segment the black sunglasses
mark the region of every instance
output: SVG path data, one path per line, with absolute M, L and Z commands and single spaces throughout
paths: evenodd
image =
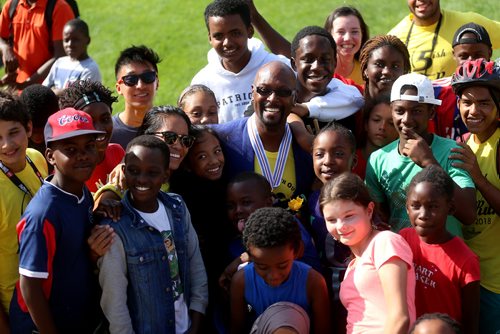
M 279 97 L 290 97 L 293 93 L 295 91 L 288 89 L 281 89 L 275 90 L 263 87 L 256 87 L 255 89 L 257 93 L 263 97 L 268 97 L 273 93 Z
M 162 137 L 167 145 L 172 145 L 178 141 L 179 140 L 181 141 L 180 142 L 184 147 L 189 148 L 194 144 L 195 138 L 194 136 L 188 135 L 178 135 L 177 133 L 170 131 L 164 131 L 162 132 L 154 132 L 148 133 L 148 134 L 160 136 Z
M 139 79 L 145 84 L 149 84 L 153 83 L 156 79 L 157 75 L 155 71 L 150 71 L 139 74 L 133 74 L 122 76 L 119 83 L 123 82 L 126 85 L 132 87 L 138 84 Z

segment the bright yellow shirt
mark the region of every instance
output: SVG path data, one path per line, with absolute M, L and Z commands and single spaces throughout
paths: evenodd
M 16 230 L 16 226 L 19 221 L 21 216 L 32 197 L 26 194 L 17 187 L 4 173 L 0 171 L 0 267 L 0 299 L 1 305 L 6 312 L 8 312 L 10 302 L 15 285 L 18 279 L 18 242 Z M 27 163 L 24 169 L 16 175 L 31 192 L 33 195 L 40 188 L 41 183 L 31 166 Z M 44 178 L 47 177 L 48 172 L 46 162 L 42 154 L 35 150 L 28 148 L 26 152 Z
M 492 44 L 494 49 L 500 48 L 500 34 L 496 33 L 500 30 L 500 22 L 489 19 L 476 13 L 470 12 L 465 13 L 441 9 L 442 17 L 441 24 L 434 48 L 432 46 L 437 27 L 437 23 L 429 26 L 419 26 L 412 24 L 413 14 L 411 14 L 406 17 L 387 34 L 398 36 L 401 41 L 407 45 L 410 56 L 410 60 L 412 72 L 416 72 L 426 75 L 432 80 L 450 76 L 455 72 L 457 66 L 453 58 L 452 45 L 454 34 L 459 27 L 469 22 L 473 22 L 484 26 L 489 33 Z
M 273 189 L 273 193 L 276 197 L 281 198 L 285 198 L 288 200 L 291 198 L 296 189 L 296 183 L 295 164 L 293 152 L 292 148 L 290 147 L 286 162 L 284 171 L 281 183 L 277 188 Z M 270 168 L 273 174 L 278 154 L 278 152 L 273 152 L 265 151 L 266 156 L 269 162 Z M 254 171 L 259 174 L 263 175 L 262 171 L 259 164 L 256 155 L 254 161 Z

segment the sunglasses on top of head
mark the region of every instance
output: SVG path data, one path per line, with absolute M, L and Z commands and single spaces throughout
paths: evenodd
M 194 144 L 195 138 L 194 136 L 188 135 L 178 135 L 177 133 L 170 131 L 165 131 L 161 132 L 152 132 L 146 133 L 152 135 L 161 136 L 164 140 L 167 145 L 171 145 L 175 144 L 179 139 L 181 144 L 182 145 L 187 148 L 189 148 Z
M 123 83 L 127 86 L 132 87 L 138 84 L 139 79 L 145 84 L 149 84 L 153 83 L 156 79 L 158 74 L 154 71 L 149 71 L 139 74 L 131 74 L 123 76 L 121 78 L 118 83 Z

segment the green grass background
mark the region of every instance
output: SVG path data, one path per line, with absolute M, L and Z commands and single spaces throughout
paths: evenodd
M 105 86 L 115 89 L 114 64 L 120 50 L 132 45 L 144 44 L 154 49 L 163 60 L 159 65 L 160 83 L 155 105 L 166 104 L 175 104 L 179 94 L 190 82 L 195 73 L 206 64 L 206 53 L 210 48 L 203 16 L 204 9 L 210 1 L 188 0 L 78 0 L 81 16 L 90 26 L 92 41 L 88 52 L 99 64 Z M 307 25 L 323 25 L 325 19 L 332 10 L 343 5 L 353 5 L 361 12 L 370 29 L 370 36 L 386 33 L 408 13 L 407 2 L 403 0 L 387 0 L 383 1 L 365 0 L 339 1 L 325 0 L 254 0 L 257 7 L 266 19 L 290 41 L 297 31 Z M 441 7 L 461 11 L 474 11 L 493 19 L 500 20 L 500 7 L 497 0 L 441 0 Z M 123 100 L 120 96 L 119 102 L 114 105 L 114 113 L 123 110 Z M 494 56 L 499 57 L 500 51 L 495 51 Z

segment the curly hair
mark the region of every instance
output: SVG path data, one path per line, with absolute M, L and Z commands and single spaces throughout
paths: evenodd
M 112 111 L 112 104 L 118 101 L 117 97 L 113 95 L 112 91 L 107 88 L 99 82 L 90 80 L 79 80 L 72 83 L 68 88 L 64 89 L 59 98 L 59 107 L 62 109 L 69 107 L 75 107 L 78 101 L 83 97 L 97 94 L 99 101 L 105 103 Z
M 362 77 L 368 85 L 368 79 L 364 73 L 367 67 L 368 62 L 374 51 L 382 47 L 386 46 L 390 47 L 395 51 L 399 52 L 403 58 L 404 74 L 411 72 L 411 67 L 409 53 L 407 48 L 401 40 L 395 36 L 391 35 L 378 35 L 368 40 L 362 47 L 359 59 L 360 63 Z
M 31 117 L 34 128 L 43 128 L 48 120 L 49 116 L 53 114 L 59 110 L 58 98 L 54 92 L 48 87 L 39 84 L 35 84 L 25 88 L 20 95 L 20 99 L 25 105 Z
M 123 66 L 132 63 L 150 64 L 157 73 L 158 71 L 157 64 L 161 62 L 161 60 L 157 53 L 152 49 L 144 45 L 137 46 L 133 45 L 132 46 L 121 51 L 119 56 L 115 64 L 115 77 Z
M 247 28 L 251 26 L 251 14 L 250 9 L 246 2 L 241 0 L 215 0 L 206 7 L 204 14 L 206 26 L 210 33 L 209 24 L 209 17 L 223 17 L 231 15 L 239 15 Z
M 361 14 L 355 7 L 349 6 L 343 6 L 335 9 L 327 18 L 325 22 L 324 27 L 328 32 L 331 32 L 333 28 L 333 23 L 336 19 L 340 17 L 353 16 L 357 18 L 360 24 L 361 34 L 362 35 L 361 42 L 362 47 L 369 38 L 369 29 L 363 18 Z M 354 56 L 355 60 L 359 60 L 361 48 Z
M 407 188 L 407 198 L 412 190 L 413 191 L 417 184 L 424 182 L 431 183 L 433 191 L 440 195 L 445 196 L 448 201 L 452 200 L 454 193 L 455 186 L 454 182 L 451 178 L 440 166 L 435 165 L 431 165 L 426 167 L 414 176 Z
M 296 252 L 298 251 L 302 242 L 300 229 L 298 223 L 290 213 L 284 209 L 273 207 L 265 207 L 257 210 L 249 216 L 243 231 L 243 242 L 248 250 L 251 246 L 261 248 L 271 248 L 284 246 L 290 244 Z
M 409 332 L 409 334 L 413 334 L 415 330 L 416 327 L 421 323 L 427 320 L 440 320 L 448 325 L 450 329 L 452 329 L 455 334 L 463 334 L 462 330 L 461 325 L 447 314 L 439 313 L 428 313 L 419 317 L 414 323 L 411 328 Z
M 297 33 L 292 41 L 291 46 L 291 57 L 294 58 L 296 57 L 296 51 L 299 47 L 300 41 L 307 36 L 316 35 L 325 37 L 329 42 L 334 52 L 335 57 L 336 59 L 336 55 L 337 49 L 336 44 L 331 34 L 325 29 L 318 26 L 306 26 Z

